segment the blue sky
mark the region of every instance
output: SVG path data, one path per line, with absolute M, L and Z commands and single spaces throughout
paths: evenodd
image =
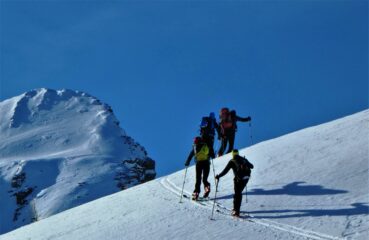
M 147 149 L 149 153 L 157 162 L 157 172 L 162 175 L 181 169 L 188 154 L 202 116 L 226 106 L 236 110 L 240 116 L 253 116 L 253 140 L 258 142 L 341 117 L 368 108 L 368 1 L 151 1 L 92 1 L 4 1 L 0 2 L 1 45 L 0 101 L 32 89 L 43 87 L 56 89 L 67 88 L 88 92 L 111 105 L 123 128 Z M 250 145 L 248 124 L 240 124 L 235 146 L 241 148 Z

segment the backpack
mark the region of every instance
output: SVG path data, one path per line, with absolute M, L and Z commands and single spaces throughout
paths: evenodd
M 223 132 L 223 133 L 227 131 L 232 130 L 236 128 L 235 119 L 235 111 L 229 111 L 229 109 L 227 108 L 222 108 L 220 112 L 220 125 Z
M 200 125 L 200 131 L 201 135 L 212 136 L 216 135 L 215 134 L 215 128 L 213 120 L 209 117 L 202 117 L 202 119 Z
M 202 161 L 209 160 L 209 148 L 206 143 L 199 143 L 201 144 L 194 145 L 194 149 L 195 159 L 198 161 Z
M 240 156 L 237 156 L 232 159 L 232 160 L 236 167 L 235 176 L 236 179 L 239 180 L 244 180 L 249 179 L 249 178 L 251 174 L 251 170 L 253 167 L 253 165 L 246 159 Z

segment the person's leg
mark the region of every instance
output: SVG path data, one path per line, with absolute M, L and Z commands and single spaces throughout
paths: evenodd
M 218 156 L 222 156 L 226 149 L 227 145 L 227 141 L 228 141 L 226 136 L 223 136 L 221 140 L 221 146 L 218 152 Z
M 210 183 L 208 182 L 208 178 L 210 170 L 210 161 L 204 161 L 203 164 L 203 181 L 204 187 L 210 186 Z
M 235 133 L 236 132 L 231 132 L 228 136 L 229 145 L 229 149 L 228 149 L 227 153 L 229 153 L 234 149 Z
M 208 143 L 210 154 L 210 156 L 211 158 L 215 158 L 214 141 L 214 137 L 209 137 Z
M 235 179 L 234 184 L 234 192 L 235 190 L 233 205 L 234 203 L 234 210 L 237 215 L 239 215 L 240 211 L 240 209 L 242 201 L 242 192 L 247 183 L 247 181 L 236 181 Z
M 239 182 L 235 180 L 234 183 L 234 188 L 233 205 L 233 210 L 235 213 L 239 212 L 240 208 L 240 204 L 241 202 L 240 197 L 242 200 L 242 195 L 240 193 L 239 188 L 240 190 Z
M 210 192 L 210 183 L 208 182 L 208 178 L 210 170 L 210 161 L 204 161 L 203 170 L 203 180 L 204 188 L 205 192 L 204 190 L 204 195 L 203 197 L 207 198 Z
M 202 168 L 200 164 L 198 163 L 196 163 L 196 180 L 194 192 L 199 193 L 200 193 L 201 179 L 202 172 Z

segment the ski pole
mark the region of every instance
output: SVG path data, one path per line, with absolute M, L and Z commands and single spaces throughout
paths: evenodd
M 249 126 L 249 130 L 250 142 L 250 146 L 253 145 L 253 141 L 252 130 L 251 120 L 250 119 Z M 247 195 L 247 184 L 245 188 L 246 190 L 245 195 L 245 199 L 246 203 L 248 202 Z
M 215 157 L 217 156 L 217 152 L 220 152 L 218 151 L 214 150 L 218 148 L 218 141 L 215 141 L 215 146 L 213 147 L 214 151 L 214 156 L 215 154 L 214 158 Z M 215 136 L 214 137 L 215 139 Z
M 209 219 L 214 220 L 214 218 L 213 218 L 215 206 L 218 189 L 218 186 L 219 180 L 216 180 L 216 191 L 215 192 L 213 205 L 211 218 Z
M 215 169 L 214 165 L 213 158 L 211 158 L 211 162 L 213 170 L 214 180 L 214 182 L 216 182 L 215 175 Z M 215 158 L 215 151 L 213 146 L 213 150 L 214 156 Z M 215 145 L 216 147 L 216 144 Z
M 182 203 L 182 200 L 184 188 L 186 178 L 188 166 L 186 166 L 184 177 L 183 184 L 181 192 L 180 201 L 178 202 Z
M 251 145 L 253 145 L 253 141 L 252 130 L 251 120 L 250 119 L 249 126 L 249 133 Z
M 247 187 L 248 181 L 245 186 L 245 202 L 247 203 L 248 202 L 247 195 Z M 247 181 L 251 180 L 250 179 L 250 177 L 249 177 Z M 242 157 L 247 158 L 245 156 Z
M 245 187 L 245 197 L 246 203 L 248 203 L 247 194 L 247 184 Z
M 211 162 L 213 170 L 214 178 L 215 184 L 216 182 L 215 173 L 215 169 L 214 165 L 213 158 L 211 158 Z
M 215 185 L 217 181 L 215 177 L 216 176 L 215 172 L 215 168 L 214 163 L 212 158 L 211 162 L 212 160 L 213 169 L 214 179 Z M 215 144 L 215 147 L 217 147 L 217 141 Z M 214 154 L 216 157 L 216 153 L 214 149 Z M 217 189 L 216 190 L 217 192 Z
M 215 168 L 214 164 L 213 159 L 211 159 L 213 167 L 214 180 L 217 185 L 217 181 L 215 177 L 216 176 L 215 173 Z M 217 186 L 216 188 L 216 192 L 218 192 Z

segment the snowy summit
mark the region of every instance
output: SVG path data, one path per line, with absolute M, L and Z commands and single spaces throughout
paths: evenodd
M 122 130 L 110 107 L 97 99 L 85 93 L 71 90 L 63 90 L 37 89 L 7 100 L 0 102 L 0 235 L 23 225 L 46 218 L 57 213 L 155 178 L 155 162 L 149 158 L 144 148 L 137 143 Z

